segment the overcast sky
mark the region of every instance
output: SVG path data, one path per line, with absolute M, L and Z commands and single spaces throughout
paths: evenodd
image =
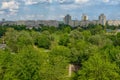
M 66 14 L 70 14 L 71 15 L 73 19 L 77 19 L 80 20 L 83 13 L 88 15 L 90 20 L 94 20 L 98 19 L 98 16 L 102 13 L 104 13 L 107 17 L 107 19 L 120 19 L 120 0 L 0 0 L 0 19 L 5 18 L 7 20 L 62 20 L 63 18 Z

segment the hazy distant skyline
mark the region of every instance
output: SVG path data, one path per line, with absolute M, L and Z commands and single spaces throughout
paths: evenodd
M 115 20 L 116 19 L 120 19 L 120 0 L 0 0 L 0 19 L 4 18 L 8 20 L 62 20 L 63 18 L 66 14 L 70 14 L 72 17 L 72 19 L 76 19 L 80 20 L 81 19 L 81 15 L 84 13 L 88 15 L 90 20 L 94 20 L 98 19 L 98 16 L 102 13 L 104 13 L 107 17 L 107 19 L 111 19 Z

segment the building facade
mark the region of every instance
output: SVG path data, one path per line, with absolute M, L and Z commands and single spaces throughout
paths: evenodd
M 64 24 L 70 25 L 72 20 L 70 15 L 68 13 L 64 18 Z
M 102 13 L 99 17 L 99 24 L 104 25 L 106 25 L 106 16 L 103 14 Z
M 120 20 L 108 20 L 107 23 L 108 25 L 113 26 L 119 26 L 120 24 Z
M 82 21 L 87 21 L 88 20 L 88 16 L 85 14 L 83 14 L 82 17 Z
M 103 14 L 101 14 L 98 18 L 98 20 L 93 20 L 91 21 L 89 20 L 87 15 L 85 14 L 84 13 L 81 17 L 81 20 L 80 21 L 76 20 L 72 20 L 70 15 L 66 15 L 64 18 L 64 23 L 69 25 L 73 27 L 79 26 L 84 27 L 86 27 L 90 24 L 95 24 L 93 25 L 100 24 L 105 26 L 107 21 L 106 18 L 107 17 Z M 110 22 L 109 21 L 109 23 L 110 23 Z M 113 23 L 114 23 L 114 22 L 113 21 Z

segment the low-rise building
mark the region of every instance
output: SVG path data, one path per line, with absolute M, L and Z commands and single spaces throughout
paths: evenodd
M 119 26 L 120 24 L 120 20 L 108 20 L 107 23 L 108 25 L 113 26 L 111 25 L 115 26 Z

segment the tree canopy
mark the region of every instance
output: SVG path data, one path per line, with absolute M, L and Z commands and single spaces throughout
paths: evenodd
M 35 27 L 32 29 L 26 29 L 26 25 L 8 25 L 0 26 L 0 80 L 119 80 L 120 78 L 120 33 L 116 31 L 116 29 L 120 27 L 113 26 L 111 27 L 107 25 L 106 26 L 98 25 L 93 25 L 91 24 L 86 27 L 74 27 L 74 28 L 68 25 L 62 24 L 59 25 L 59 27 L 50 26 L 46 26 L 41 24 L 37 28 Z M 112 29 L 115 31 L 109 32 L 108 33 L 106 29 L 107 29 Z M 68 75 L 71 73 L 71 76 Z

